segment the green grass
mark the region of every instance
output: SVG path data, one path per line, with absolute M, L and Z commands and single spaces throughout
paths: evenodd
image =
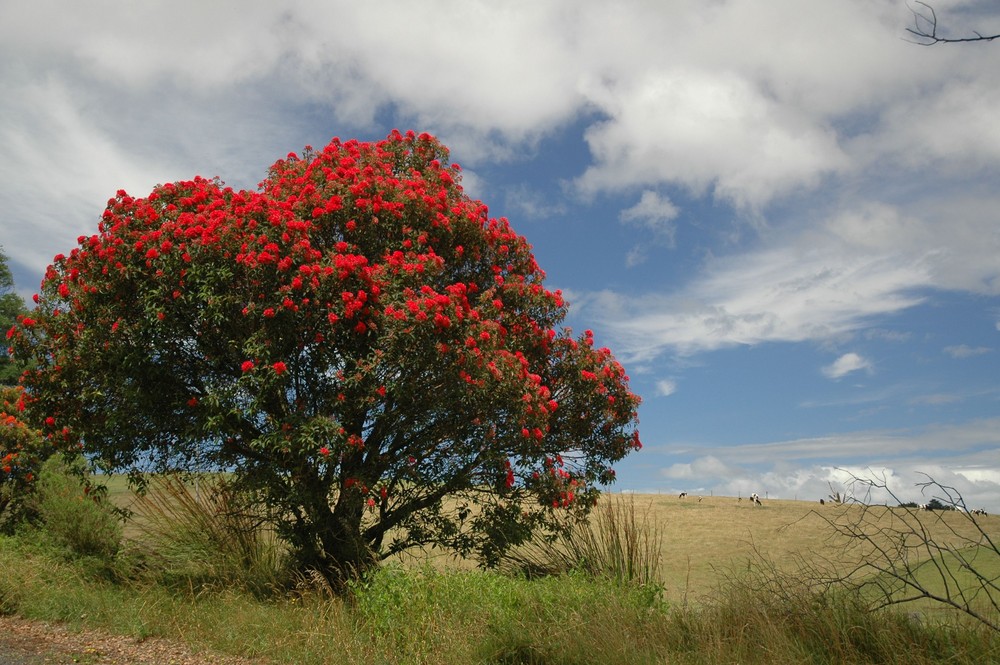
M 283 663 L 363 662 L 368 663 L 601 664 L 664 663 L 979 663 L 1000 661 L 1000 635 L 970 622 L 913 620 L 906 606 L 872 613 L 846 588 L 813 586 L 804 562 L 830 563 L 849 553 L 808 503 L 768 501 L 760 508 L 726 497 L 687 498 L 644 496 L 627 503 L 620 496 L 600 507 L 594 531 L 583 539 L 582 559 L 604 559 L 610 566 L 565 565 L 568 573 L 534 579 L 470 569 L 467 561 L 445 566 L 437 560 L 405 565 L 397 561 L 354 585 L 346 598 L 333 597 L 321 579 L 304 575 L 293 585 L 218 584 L 193 575 L 186 584 L 166 583 L 162 571 L 151 574 L 149 554 L 132 546 L 104 556 L 83 556 L 38 529 L 0 539 L 0 611 L 134 636 L 180 639 L 195 647 Z M 187 554 L 204 564 L 204 545 L 154 561 L 183 569 Z M 938 521 L 927 526 L 936 538 L 955 538 L 963 523 Z M 164 519 L 183 537 L 185 517 L 161 506 Z M 151 538 L 148 521 L 141 529 L 125 528 L 133 539 Z M 124 485 L 109 492 L 119 502 L 134 502 Z M 645 570 L 641 579 L 613 572 L 626 569 Z M 662 584 L 665 594 L 650 593 Z
M 122 584 L 91 577 L 85 566 L 17 538 L 0 539 L 0 596 L 4 609 L 27 617 L 54 620 L 136 636 L 182 639 L 194 647 L 284 663 L 364 662 L 369 663 L 720 663 L 978 663 L 996 661 L 1000 646 L 993 634 L 982 630 L 918 624 L 897 613 L 868 614 L 844 597 L 816 596 L 790 581 L 779 589 L 764 589 L 751 575 L 726 586 L 699 608 L 673 608 L 656 604 L 634 587 L 580 574 L 531 580 L 478 571 L 445 572 L 390 566 L 354 588 L 352 597 L 340 601 L 306 585 L 298 592 L 265 600 L 243 593 L 218 591 L 190 594 L 158 586 Z

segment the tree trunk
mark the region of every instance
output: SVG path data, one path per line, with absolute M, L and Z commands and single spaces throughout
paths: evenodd
M 313 506 L 310 515 L 311 528 L 297 530 L 295 546 L 298 552 L 298 564 L 301 570 L 313 570 L 323 575 L 336 593 L 345 592 L 347 583 L 358 578 L 377 563 L 377 558 L 361 532 L 361 520 L 365 503 L 359 493 L 351 496 L 342 495 L 333 509 L 324 504 Z

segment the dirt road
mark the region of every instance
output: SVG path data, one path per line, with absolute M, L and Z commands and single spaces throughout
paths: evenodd
M 0 665 L 248 665 L 255 661 L 217 654 L 197 653 L 182 643 L 158 638 L 140 639 L 118 636 L 96 630 L 71 631 L 66 626 L 0 615 Z

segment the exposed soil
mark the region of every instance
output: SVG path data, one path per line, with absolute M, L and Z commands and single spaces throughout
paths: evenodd
M 0 665 L 221 665 L 248 665 L 254 661 L 236 657 L 195 651 L 180 642 L 158 638 L 141 639 L 119 636 L 96 630 L 72 630 L 63 625 L 29 620 L 8 616 L 0 616 Z

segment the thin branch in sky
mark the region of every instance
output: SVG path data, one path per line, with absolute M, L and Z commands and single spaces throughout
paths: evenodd
M 938 36 L 937 31 L 938 24 L 935 10 L 928 4 L 919 0 L 915 0 L 915 4 L 922 6 L 924 10 L 909 7 L 914 17 L 914 27 L 905 29 L 917 39 L 906 40 L 921 45 L 929 46 L 940 43 L 953 43 L 990 41 L 1000 38 L 1000 34 L 988 35 L 983 35 L 977 31 L 973 31 L 973 37 L 950 38 Z

